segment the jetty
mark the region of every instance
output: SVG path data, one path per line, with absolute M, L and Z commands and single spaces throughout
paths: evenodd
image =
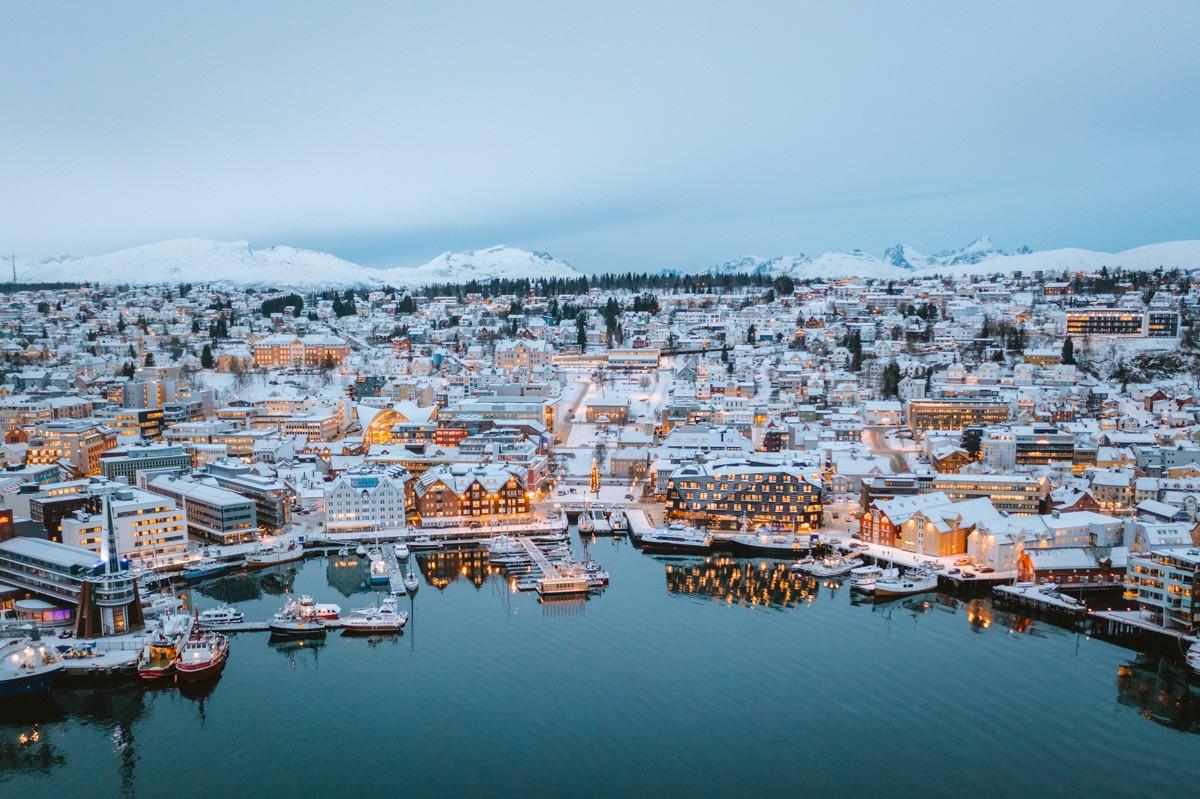
M 993 587 L 993 596 L 1000 602 L 1030 608 L 1055 615 L 1079 618 L 1087 616 L 1087 605 L 1076 598 L 1060 593 L 1058 584 L 1049 584 L 1017 583 L 1012 585 L 1002 585 Z

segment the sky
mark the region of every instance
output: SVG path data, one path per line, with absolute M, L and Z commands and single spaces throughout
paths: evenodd
M 1075 246 L 1113 251 L 1167 239 L 1200 239 L 1200 2 L 1074 2 L 604 2 L 252 2 L 30 2 L 0 4 L 0 251 L 28 259 L 103 252 L 170 238 L 195 237 L 312 247 L 372 266 L 415 265 L 443 252 L 504 244 L 549 252 L 588 272 L 704 267 L 746 254 L 774 255 L 860 249 L 878 254 L 899 241 L 933 253 L 987 234 L 1002 248 Z

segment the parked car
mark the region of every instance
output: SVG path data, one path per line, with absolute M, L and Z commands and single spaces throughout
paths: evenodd
M 979 567 L 978 571 L 981 573 L 994 573 L 995 569 L 989 566 Z
M 971 559 L 966 557 L 957 559 L 954 563 L 955 566 L 967 566 L 971 564 Z
M 624 497 L 626 500 L 630 500 L 630 501 L 634 500 L 634 498 L 633 494 L 625 494 Z

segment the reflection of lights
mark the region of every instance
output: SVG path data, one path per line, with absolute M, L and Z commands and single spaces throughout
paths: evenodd
M 22 733 L 18 735 L 17 740 L 19 744 L 23 746 L 38 742 L 40 739 L 40 732 L 35 729 L 28 733 Z

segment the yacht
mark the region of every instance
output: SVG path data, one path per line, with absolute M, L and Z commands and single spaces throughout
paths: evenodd
M 221 673 L 227 660 L 229 648 L 227 636 L 213 631 L 195 630 L 179 653 L 176 671 L 179 679 L 186 682 L 197 682 L 214 678 Z
M 441 541 L 435 540 L 427 535 L 420 535 L 408 541 L 408 548 L 412 551 L 434 550 L 441 549 L 443 545 Z
M 279 564 L 291 562 L 303 559 L 306 554 L 303 547 L 292 541 L 287 546 L 280 545 L 249 554 L 246 558 L 246 567 L 253 569 L 262 568 Z
M 343 621 L 343 627 L 347 633 L 377 633 L 398 632 L 403 629 L 408 619 L 408 612 L 397 612 L 397 604 L 395 598 L 389 597 L 382 600 L 378 606 L 374 605 L 352 611 L 351 615 Z
M 0 631 L 0 699 L 48 692 L 60 674 L 65 663 L 58 652 L 42 643 L 36 630 L 31 627 L 23 627 L 8 631 Z
M 676 522 L 658 530 L 641 536 L 640 544 L 643 549 L 657 551 L 698 551 L 711 549 L 712 543 L 712 535 L 705 530 L 692 527 Z
M 877 580 L 887 575 L 887 571 L 876 565 L 863 565 L 850 570 L 850 583 L 851 589 L 873 594 Z
M 898 596 L 928 592 L 937 588 L 938 582 L 938 577 L 936 572 L 926 569 L 907 569 L 901 574 L 877 578 L 874 591 L 876 596 Z
M 1190 646 L 1187 651 L 1185 657 L 1187 664 L 1196 674 L 1200 674 L 1200 640 Z
M 230 606 L 222 606 L 201 611 L 197 616 L 200 627 L 217 627 L 227 624 L 240 623 L 244 621 L 244 613 Z
M 840 556 L 830 556 L 817 561 L 808 567 L 807 573 L 818 578 L 824 578 L 839 577 L 848 574 L 854 569 L 863 565 L 863 561 L 859 559 L 846 559 Z
M 498 535 L 482 543 L 489 552 L 489 561 L 498 562 L 509 556 L 527 556 L 525 548 L 517 538 L 504 535 Z
M 231 570 L 234 564 L 230 562 L 220 561 L 214 558 L 204 558 L 190 568 L 182 572 L 183 578 L 189 582 L 197 582 L 224 574 Z
M 727 540 L 736 548 L 760 554 L 775 555 L 782 557 L 792 557 L 797 554 L 810 552 L 815 546 L 812 536 L 802 536 L 763 528 L 753 534 L 745 533 L 732 536 Z
M 396 559 L 403 561 L 408 559 L 410 555 L 410 551 L 407 545 L 402 541 L 401 541 L 394 544 L 393 548 Z

